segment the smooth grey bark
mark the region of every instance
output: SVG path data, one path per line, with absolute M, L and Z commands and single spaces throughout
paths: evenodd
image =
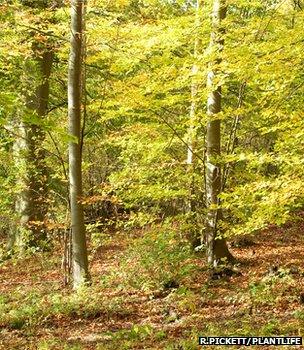
M 194 181 L 195 159 L 195 155 L 197 140 L 197 100 L 198 85 L 197 81 L 198 67 L 197 60 L 198 52 L 200 44 L 200 39 L 198 33 L 196 33 L 194 44 L 194 50 L 193 54 L 194 62 L 192 68 L 191 96 L 191 102 L 189 120 L 188 140 L 187 161 L 187 170 L 190 175 L 189 177 L 190 181 L 189 188 L 189 199 L 187 205 L 187 211 L 190 212 L 194 211 L 195 202 L 193 198 L 194 192 Z M 195 22 L 196 30 L 198 30 L 200 23 L 200 0 L 196 0 L 196 17 Z
M 195 35 L 193 53 L 193 64 L 191 73 L 191 101 L 189 117 L 189 126 L 187 138 L 187 172 L 189 175 L 189 195 L 186 201 L 186 212 L 190 214 L 189 219 L 192 221 L 194 217 L 191 213 L 195 213 L 196 205 L 197 205 L 195 189 L 195 176 L 196 160 L 195 153 L 196 155 L 197 137 L 197 104 L 198 84 L 197 77 L 199 69 L 197 62 L 200 44 L 201 41 L 198 32 L 200 25 L 200 4 L 201 0 L 196 0 L 195 9 Z M 190 231 L 189 240 L 194 249 L 201 244 L 201 237 L 196 228 Z
M 194 51 L 193 55 L 194 59 L 194 63 L 192 67 L 192 72 L 191 95 L 191 102 L 189 119 L 190 125 L 188 133 L 188 144 L 187 163 L 189 168 L 191 169 L 193 168 L 195 148 L 196 144 L 196 123 L 197 119 L 196 116 L 197 104 L 196 100 L 198 87 L 197 80 L 198 69 L 197 60 L 198 53 L 200 41 L 198 33 L 196 35 L 194 45 Z M 196 17 L 195 24 L 197 30 L 200 25 L 200 0 L 196 0 Z
M 83 30 L 85 1 L 81 0 L 73 0 L 71 4 L 71 34 L 70 51 L 68 75 L 68 106 L 69 128 L 69 133 L 73 139 L 69 143 L 69 182 L 70 194 L 71 216 L 72 240 L 72 251 L 73 283 L 74 289 L 78 288 L 85 283 L 89 281 L 88 260 L 83 208 L 81 201 L 82 193 L 82 166 L 81 143 L 81 121 L 82 113 L 81 109 L 82 99 L 82 80 L 83 58 Z
M 221 121 L 216 115 L 221 112 L 221 87 L 218 81 L 219 75 L 219 70 L 218 66 L 221 62 L 221 54 L 223 49 L 224 43 L 223 37 L 224 31 L 220 24 L 226 15 L 226 0 L 214 0 L 213 4 L 212 21 L 212 30 L 210 42 L 210 49 L 212 53 L 216 53 L 216 60 L 211 61 L 207 78 L 207 87 L 208 91 L 207 106 L 207 113 L 208 117 L 206 137 L 206 205 L 207 209 L 206 226 L 206 242 L 208 263 L 215 267 L 224 259 L 230 261 L 233 259 L 228 249 L 226 242 L 224 238 L 217 238 L 218 234 L 218 223 L 222 215 L 219 206 L 219 196 L 221 189 L 221 167 L 219 162 L 219 158 L 221 153 Z

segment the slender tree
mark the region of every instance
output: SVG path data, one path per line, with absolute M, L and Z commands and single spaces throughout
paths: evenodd
M 208 117 L 206 139 L 206 205 L 207 209 L 206 226 L 206 235 L 207 255 L 208 263 L 215 268 L 222 259 L 232 260 L 232 256 L 229 251 L 226 242 L 224 238 L 218 237 L 218 223 L 222 215 L 219 206 L 219 196 L 221 189 L 221 167 L 219 161 L 221 150 L 221 123 L 217 115 L 221 110 L 221 87 L 219 81 L 219 65 L 221 62 L 221 54 L 223 49 L 224 43 L 223 35 L 224 31 L 221 24 L 226 15 L 226 0 L 214 0 L 212 15 L 212 30 L 210 42 L 210 48 L 212 55 L 216 53 L 216 59 L 211 61 L 207 78 L 207 87 L 208 91 L 207 106 L 207 113 Z
M 195 171 L 197 162 L 195 157 L 197 144 L 197 123 L 198 125 L 197 111 L 198 77 L 199 66 L 197 62 L 201 40 L 200 41 L 199 29 L 201 24 L 200 17 L 200 12 L 201 0 L 196 0 L 195 7 L 195 34 L 193 52 L 193 63 L 191 73 L 191 101 L 189 117 L 189 126 L 187 138 L 187 171 L 189 175 L 189 196 L 186 202 L 186 211 L 191 214 L 190 219 L 191 221 L 196 215 L 197 197 L 195 191 Z M 193 248 L 195 248 L 201 245 L 201 236 L 197 229 L 195 224 L 195 229 L 190 235 L 190 241 Z
M 191 95 L 190 117 L 189 115 L 190 125 L 188 139 L 188 144 L 187 163 L 190 169 L 192 168 L 194 161 L 194 157 L 193 153 L 195 152 L 196 136 L 196 113 L 197 105 L 196 101 L 197 93 L 197 78 L 198 68 L 197 59 L 199 47 L 200 40 L 199 39 L 199 35 L 196 35 L 194 43 L 194 50 L 193 54 L 194 62 L 192 68 L 192 72 Z M 195 24 L 197 30 L 200 23 L 200 0 L 196 0 L 196 17 Z
M 188 143 L 187 158 L 188 172 L 191 174 L 190 179 L 191 182 L 189 187 L 190 189 L 188 205 L 188 211 L 194 211 L 194 202 L 193 198 L 194 190 L 193 186 L 194 184 L 193 174 L 195 166 L 195 159 L 194 155 L 196 146 L 197 138 L 197 126 L 196 128 L 197 120 L 197 92 L 198 88 L 197 79 L 198 68 L 197 59 L 200 41 L 198 33 L 195 38 L 194 45 L 194 50 L 193 54 L 194 62 L 192 68 L 191 98 L 191 102 L 189 120 L 190 126 L 188 132 Z M 195 19 L 196 32 L 200 25 L 200 0 L 196 0 L 196 21 Z
M 86 242 L 86 237 L 83 208 L 81 201 L 82 193 L 82 158 L 81 149 L 82 137 L 81 133 L 82 101 L 83 54 L 84 36 L 84 26 L 85 0 L 72 0 L 71 5 L 71 40 L 68 75 L 68 102 L 69 132 L 72 138 L 69 144 L 69 174 L 71 215 L 72 241 L 73 283 L 75 290 L 84 283 L 89 281 L 88 260 Z

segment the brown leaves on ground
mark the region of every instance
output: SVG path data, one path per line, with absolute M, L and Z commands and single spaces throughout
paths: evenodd
M 4 324 L 0 332 L 0 349 L 170 349 L 200 349 L 197 345 L 197 336 L 210 335 L 300 335 L 303 330 L 304 274 L 303 260 L 304 256 L 304 223 L 300 221 L 282 228 L 272 227 L 256 235 L 250 244 L 230 248 L 239 262 L 237 269 L 241 273 L 216 280 L 212 280 L 202 257 L 192 258 L 198 270 L 191 276 L 187 277 L 179 287 L 149 291 L 138 290 L 125 285 L 103 285 L 99 283 L 101 278 L 121 269 L 120 261 L 133 239 L 124 234 L 116 234 L 111 242 L 96 251 L 91 262 L 91 270 L 94 282 L 97 287 L 93 287 L 94 298 L 110 305 L 98 312 L 95 307 L 91 314 L 78 312 L 63 315 L 59 314 L 42 320 L 40 324 L 19 329 L 13 329 Z M 63 288 L 60 270 L 60 257 L 45 253 L 17 261 L 7 261 L 0 266 L 0 296 L 12 294 L 18 290 L 24 293 L 35 290 L 47 299 L 48 294 L 56 291 L 66 295 L 72 292 Z

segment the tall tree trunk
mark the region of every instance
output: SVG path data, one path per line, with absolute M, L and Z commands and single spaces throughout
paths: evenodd
M 71 9 L 71 44 L 69 61 L 68 84 L 68 104 L 69 126 L 69 132 L 73 139 L 69 144 L 69 171 L 70 193 L 71 215 L 72 237 L 72 248 L 73 254 L 72 258 L 73 270 L 73 286 L 76 289 L 89 280 L 88 261 L 86 242 L 86 235 L 85 231 L 83 207 L 81 202 L 82 192 L 82 179 L 81 132 L 81 125 L 82 85 L 83 51 L 83 28 L 85 5 L 85 0 L 72 0 Z
M 194 183 L 193 174 L 195 166 L 195 159 L 194 155 L 196 146 L 197 136 L 197 120 L 196 116 L 197 104 L 196 100 L 197 96 L 197 75 L 198 71 L 197 58 L 200 40 L 198 33 L 195 38 L 194 45 L 194 50 L 193 54 L 194 62 L 192 68 L 191 98 L 191 102 L 189 120 L 190 125 L 188 132 L 188 142 L 187 159 L 188 171 L 190 175 L 189 193 L 188 210 L 189 212 L 193 211 L 194 207 L 193 195 L 194 193 L 193 185 Z M 196 17 L 195 24 L 197 30 L 200 24 L 200 13 L 199 15 L 200 7 L 200 0 L 196 0 Z
M 16 244 L 22 248 L 27 245 L 32 246 L 39 246 L 46 240 L 46 234 L 45 219 L 48 208 L 48 192 L 47 188 L 48 178 L 48 173 L 45 160 L 45 152 L 43 148 L 43 144 L 45 136 L 42 119 L 46 117 L 49 97 L 49 82 L 54 56 L 54 45 L 46 34 L 43 40 L 35 38 L 36 30 L 30 32 L 30 41 L 32 44 L 32 54 L 30 58 L 26 59 L 24 67 L 25 79 L 25 83 L 23 87 L 25 100 L 25 105 L 26 109 L 18 120 L 16 124 L 19 137 L 16 141 L 13 148 L 16 161 L 16 166 L 19 172 L 19 177 L 18 181 L 19 189 L 15 204 L 15 209 L 19 225 L 18 229 L 13 229 L 10 239 L 9 246 L 12 247 Z M 38 0 L 36 1 L 22 1 L 23 5 L 28 8 L 29 14 L 29 18 L 34 18 L 37 12 L 48 10 L 53 11 L 62 6 L 63 0 L 46 1 Z M 53 17 L 51 23 L 56 19 Z M 36 27 L 38 22 L 34 22 Z M 46 25 L 48 21 L 46 18 Z
M 231 261 L 232 257 L 228 249 L 226 242 L 224 238 L 218 238 L 218 223 L 222 215 L 219 206 L 219 196 L 221 189 L 221 167 L 219 161 L 221 150 L 221 121 L 215 117 L 221 110 L 221 86 L 217 83 L 219 72 L 218 66 L 221 62 L 221 54 L 223 49 L 224 43 L 223 37 L 224 31 L 220 24 L 226 15 L 226 0 L 214 0 L 212 16 L 212 30 L 210 42 L 210 49 L 212 53 L 216 52 L 217 59 L 210 63 L 210 68 L 208 73 L 207 82 L 208 95 L 207 104 L 207 113 L 208 117 L 206 139 L 206 205 L 207 209 L 206 228 L 206 237 L 207 255 L 208 263 L 215 267 L 224 259 Z
M 18 246 L 22 247 L 26 245 L 31 246 L 39 246 L 46 238 L 45 217 L 47 213 L 48 206 L 47 197 L 47 171 L 45 161 L 45 152 L 42 145 L 45 138 L 45 133 L 40 123 L 47 113 L 47 109 L 49 97 L 49 81 L 53 60 L 53 52 L 51 48 L 38 49 L 33 46 L 33 56 L 25 63 L 26 83 L 27 90 L 25 100 L 26 109 L 25 114 L 18 123 L 18 130 L 19 138 L 14 145 L 14 151 L 16 159 L 16 165 L 19 169 L 20 173 L 19 180 L 20 191 L 17 197 L 15 207 L 20 227 L 17 231 L 17 237 L 12 236 L 10 246 L 14 246 L 16 237 Z M 33 92 L 31 85 L 33 77 L 37 77 L 37 86 Z M 38 123 L 34 121 L 38 116 Z
M 191 103 L 189 117 L 189 126 L 187 138 L 187 143 L 188 147 L 187 152 L 187 170 L 189 182 L 189 196 L 186 202 L 186 212 L 190 214 L 195 213 L 196 206 L 195 189 L 195 176 L 196 160 L 195 156 L 197 141 L 197 98 L 198 86 L 197 77 L 199 68 L 197 62 L 200 43 L 200 39 L 199 35 L 198 30 L 200 26 L 200 4 L 201 0 L 196 0 L 195 17 L 195 33 L 196 33 L 194 41 L 193 58 L 194 62 L 192 67 L 191 96 Z M 201 239 L 200 234 L 196 228 L 190 232 L 189 239 L 193 248 L 201 245 Z M 193 224 L 194 215 L 189 215 L 189 219 Z

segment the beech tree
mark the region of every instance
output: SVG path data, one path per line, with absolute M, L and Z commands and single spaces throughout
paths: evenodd
M 27 58 L 24 63 L 24 74 L 21 79 L 24 93 L 23 98 L 25 107 L 18 114 L 17 120 L 14 127 L 18 136 L 15 141 L 13 149 L 14 149 L 15 162 L 19 173 L 19 192 L 16 198 L 15 205 L 15 209 L 18 219 L 19 226 L 17 230 L 12 230 L 9 247 L 12 248 L 16 242 L 19 247 L 28 246 L 39 246 L 46 238 L 45 218 L 47 213 L 48 205 L 48 192 L 47 187 L 48 177 L 48 173 L 45 161 L 45 150 L 42 145 L 45 139 L 45 131 L 43 127 L 43 121 L 47 113 L 49 98 L 49 84 L 54 55 L 53 45 L 49 37 L 42 34 L 38 31 L 33 30 L 26 33 L 31 43 L 31 56 Z M 42 11 L 48 8 L 48 3 L 40 4 L 38 2 L 26 10 L 29 11 L 38 10 Z
M 221 85 L 219 77 L 219 65 L 221 62 L 221 54 L 223 49 L 224 43 L 223 35 L 224 31 L 220 24 L 226 15 L 227 6 L 225 0 L 214 0 L 212 16 L 212 31 L 210 41 L 210 47 L 211 55 L 215 54 L 216 58 L 210 64 L 207 80 L 208 97 L 207 100 L 207 113 L 208 117 L 206 139 L 206 206 L 208 210 L 206 220 L 206 235 L 207 255 L 208 263 L 215 267 L 219 264 L 222 259 L 232 260 L 232 256 L 228 250 L 226 242 L 224 238 L 219 236 L 218 224 L 222 217 L 220 206 L 219 195 L 221 191 L 221 168 L 220 164 L 221 144 L 221 123 L 220 119 L 217 115 L 221 112 Z
M 80 67 L 75 87 L 70 81 L 70 105 L 76 104 L 70 110 L 70 116 L 75 116 L 71 129 L 71 175 L 80 174 L 71 180 L 72 218 L 75 238 L 77 230 L 83 231 L 83 216 L 77 214 L 83 197 L 88 232 L 97 240 L 100 227 L 107 229 L 105 222 L 106 202 L 115 207 L 127 208 L 130 214 L 129 227 L 167 220 L 173 223 L 178 222 L 185 237 L 196 230 L 200 236 L 206 227 L 209 262 L 214 265 L 222 258 L 230 257 L 225 241 L 219 238 L 257 232 L 271 223 L 281 224 L 289 220 L 291 213 L 303 204 L 302 140 L 303 58 L 303 1 L 229 1 L 229 18 L 224 22 L 226 2 L 212 0 L 201 3 L 200 24 L 195 23 L 195 1 L 177 2 L 157 0 L 148 2 L 98 0 L 91 2 L 88 14 L 90 42 L 87 58 L 87 100 L 86 143 L 83 155 L 83 181 L 81 181 L 81 137 L 79 117 L 82 97 L 75 92 L 81 85 Z M 13 225 L 21 230 L 38 229 L 33 237 L 42 235 L 43 219 L 48 209 L 49 227 L 58 231 L 69 224 L 66 213 L 67 202 L 66 141 L 66 73 L 69 28 L 64 8 L 51 11 L 58 1 L 25 1 L 18 0 L 1 3 L 0 100 L 1 143 L 0 147 L 1 209 L 3 233 Z M 47 115 L 38 106 L 42 88 L 46 92 L 49 71 L 52 71 L 50 100 Z M 209 7 L 214 2 L 212 35 L 210 43 Z M 52 70 L 43 65 L 51 63 L 51 43 L 56 44 Z M 30 214 L 30 195 L 37 198 L 32 206 L 35 216 Z M 44 173 L 48 176 L 49 195 L 45 193 Z M 208 113 L 201 107 L 208 95 Z M 207 127 L 207 140 L 198 136 Z M 77 44 L 80 31 L 76 32 L 73 42 Z M 13 143 L 18 160 L 14 165 Z M 228 31 L 223 41 L 223 24 Z M 211 54 L 204 54 L 209 43 Z M 195 205 L 201 198 L 205 205 Z M 194 41 L 201 41 L 194 50 Z M 209 215 L 205 223 L 206 206 Z M 188 151 L 188 165 L 184 160 Z M 205 78 L 209 71 L 206 90 Z M 16 128 L 10 127 L 16 119 Z
M 86 237 L 82 199 L 82 135 L 81 131 L 82 109 L 83 73 L 84 26 L 85 0 L 73 0 L 71 4 L 71 35 L 69 64 L 68 75 L 68 104 L 69 132 L 71 139 L 69 143 L 69 177 L 70 199 L 71 222 L 72 234 L 72 252 L 73 284 L 75 289 L 89 280 L 88 261 L 86 242 Z
M 197 79 L 198 68 L 197 59 L 200 41 L 199 34 L 197 33 L 194 42 L 194 49 L 193 56 L 194 62 L 192 68 L 191 96 L 191 102 L 189 119 L 190 126 L 188 132 L 188 143 L 187 158 L 188 170 L 191 174 L 190 179 L 190 190 L 189 194 L 190 198 L 189 200 L 188 207 L 189 211 L 194 211 L 194 201 L 192 197 L 194 194 L 194 187 L 193 189 L 194 182 L 193 173 L 195 166 L 195 160 L 194 153 L 196 152 L 197 134 L 197 97 L 198 84 Z M 200 0 L 197 0 L 195 5 L 196 7 L 196 19 L 195 24 L 197 28 L 197 32 L 200 24 Z

